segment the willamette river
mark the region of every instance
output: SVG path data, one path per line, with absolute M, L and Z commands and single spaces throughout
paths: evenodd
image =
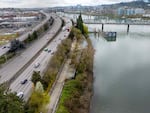
M 93 45 L 95 49 L 94 68 L 94 85 L 93 83 L 94 90 L 94 94 L 92 99 L 91 108 L 91 113 L 150 113 L 150 26 L 130 26 L 130 32 L 127 36 L 126 32 L 127 26 L 125 25 L 106 25 L 104 31 L 116 31 L 118 34 L 116 42 L 108 42 L 100 36 L 96 36 L 93 34 L 89 34 L 92 41 Z M 101 25 L 88 25 L 91 27 L 96 28 L 101 28 Z

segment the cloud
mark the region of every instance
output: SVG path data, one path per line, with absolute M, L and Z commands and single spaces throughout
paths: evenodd
M 36 7 L 46 7 L 61 6 L 75 5 L 79 4 L 86 5 L 93 5 L 108 4 L 113 3 L 124 2 L 133 1 L 131 0 L 0 0 L 0 6 L 1 8 L 6 7 L 20 7 L 20 8 L 24 7 L 28 8 L 29 6 L 29 8 Z

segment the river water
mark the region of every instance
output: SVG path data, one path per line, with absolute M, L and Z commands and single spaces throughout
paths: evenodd
M 93 83 L 94 90 L 94 94 L 92 99 L 91 108 L 91 113 L 150 113 L 150 26 L 137 26 L 139 25 L 130 26 L 130 33 L 127 35 L 126 31 L 127 27 L 126 25 L 105 25 L 104 31 L 117 31 L 117 40 L 114 42 L 108 42 L 102 37 L 97 35 L 91 34 L 90 35 L 93 45 L 95 49 L 94 66 L 94 85 Z M 101 25 L 87 25 L 90 27 L 97 28 L 101 28 Z

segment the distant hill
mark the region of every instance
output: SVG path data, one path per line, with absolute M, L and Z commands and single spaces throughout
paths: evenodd
M 115 4 L 109 5 L 103 5 L 101 6 L 106 7 L 114 9 L 121 7 L 128 6 L 126 7 L 137 8 L 150 9 L 150 6 L 147 5 L 150 4 L 150 0 L 136 0 L 138 1 L 127 2 L 123 2 Z
M 150 2 L 150 0 L 135 0 L 138 1 L 149 2 Z

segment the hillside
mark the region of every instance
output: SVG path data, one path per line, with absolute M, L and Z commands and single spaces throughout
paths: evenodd
M 137 8 L 150 9 L 150 6 L 148 6 L 149 3 L 150 5 L 150 0 L 149 1 L 149 2 L 144 2 L 144 0 L 139 0 L 137 1 L 127 2 L 123 2 L 116 4 L 107 5 L 103 5 L 103 7 L 105 7 L 115 9 L 120 7 L 129 6 L 127 7 Z

